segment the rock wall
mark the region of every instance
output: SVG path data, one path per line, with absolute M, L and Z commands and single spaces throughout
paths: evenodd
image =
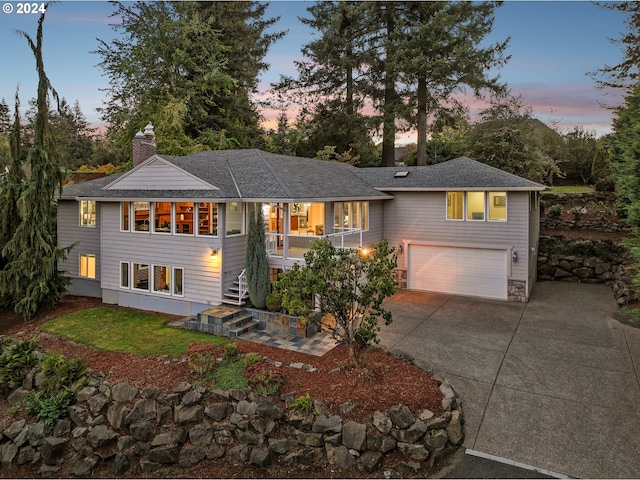
M 337 469 L 355 467 L 367 472 L 373 472 L 380 468 L 385 457 L 395 452 L 403 454 L 391 468 L 398 477 L 416 474 L 427 463 L 431 464 L 460 445 L 463 439 L 463 418 L 459 400 L 451 387 L 443 382 L 440 388 L 444 395 L 442 415 L 425 410 L 414 414 L 406 406 L 396 405 L 386 412 L 377 412 L 365 422 L 354 422 L 329 413 L 321 402 L 313 401 L 314 413 L 291 408 L 297 394 L 282 395 L 282 406 L 270 398 L 258 397 L 248 389 L 222 391 L 182 384 L 166 395 L 149 388 L 140 390 L 126 383 L 111 385 L 101 377 L 93 376 L 88 386 L 79 391 L 76 403 L 68 408 L 68 418 L 59 419 L 52 427 L 36 421 L 16 420 L 2 432 L 0 440 L 0 459 L 3 471 L 10 473 L 15 466 L 31 464 L 42 477 L 91 477 L 95 475 L 163 477 L 171 473 L 167 469 L 193 467 L 204 461 L 213 461 L 225 457 L 236 463 L 244 463 L 255 469 L 258 478 L 261 470 L 277 463 L 294 466 L 301 470 L 330 465 Z M 10 394 L 13 401 L 24 397 L 30 386 L 23 386 Z M 356 405 L 343 405 L 343 415 Z
M 538 263 L 538 280 L 545 280 L 566 281 L 599 284 L 604 283 L 612 285 L 614 296 L 619 305 L 624 305 L 638 301 L 637 295 L 632 287 L 633 265 L 633 259 L 625 246 L 606 240 L 597 241 L 585 240 L 571 240 L 561 236 L 540 236 Z

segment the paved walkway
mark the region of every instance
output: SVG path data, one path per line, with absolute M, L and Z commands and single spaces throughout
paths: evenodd
M 448 380 L 461 396 L 466 420 L 465 448 L 477 453 L 535 467 L 547 473 L 580 478 L 638 478 L 640 474 L 640 329 L 625 326 L 609 317 L 615 305 L 609 286 L 550 282 L 536 283 L 530 303 L 522 304 L 437 294 L 401 291 L 386 303 L 394 314 L 394 323 L 382 329 L 381 342 L 390 349 L 404 351 Z

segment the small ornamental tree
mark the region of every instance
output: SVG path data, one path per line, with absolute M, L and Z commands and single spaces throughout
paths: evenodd
M 336 322 L 331 334 L 348 347 L 350 361 L 355 364 L 357 356 L 358 345 L 378 342 L 377 333 L 380 329 L 378 322 L 381 318 L 387 326 L 392 322 L 391 312 L 382 307 L 382 302 L 395 292 L 396 283 L 393 270 L 397 267 L 397 256 L 394 248 L 389 246 L 388 241 L 383 241 L 366 249 L 338 249 L 327 239 L 318 239 L 313 242 L 311 248 L 305 255 L 305 265 L 283 273 L 276 285 L 276 289 L 282 296 L 283 309 L 293 305 L 304 310 L 310 309 L 310 294 L 314 294 L 322 312 L 332 314 Z
M 265 235 L 261 212 L 261 204 L 258 204 L 250 216 L 245 262 L 245 271 L 247 279 L 249 298 L 252 304 L 257 308 L 263 309 L 266 305 L 266 298 L 270 292 L 269 264 L 266 252 Z

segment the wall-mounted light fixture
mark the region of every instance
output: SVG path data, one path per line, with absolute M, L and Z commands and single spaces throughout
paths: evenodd
M 218 250 L 216 249 L 212 249 L 212 251 L 211 256 L 210 254 L 212 260 L 217 260 L 218 258 Z
M 402 243 L 398 245 L 398 251 L 401 255 L 403 252 L 403 245 Z
M 360 250 L 360 254 L 363 256 L 368 256 L 370 252 L 368 248 L 365 247 Z
M 512 256 L 513 262 L 517 262 L 518 260 L 518 253 L 517 251 L 513 251 Z

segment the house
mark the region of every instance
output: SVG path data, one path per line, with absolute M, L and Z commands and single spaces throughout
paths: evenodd
M 359 169 L 346 164 L 274 154 L 256 150 L 231 150 L 203 152 L 181 157 L 156 154 L 152 126 L 133 140 L 134 168 L 127 172 L 65 187 L 58 201 L 58 239 L 61 246 L 75 245 L 61 267 L 72 280 L 69 293 L 99 297 L 106 303 L 189 316 L 224 302 L 239 303 L 237 282 L 244 269 L 247 215 L 258 207 L 263 216 L 272 278 L 302 259 L 312 240 L 324 236 L 340 247 L 362 247 L 386 238 L 399 252 L 399 277 L 406 288 L 526 302 L 536 278 L 536 259 L 539 231 L 539 196 L 544 186 L 463 157 L 433 166 Z

